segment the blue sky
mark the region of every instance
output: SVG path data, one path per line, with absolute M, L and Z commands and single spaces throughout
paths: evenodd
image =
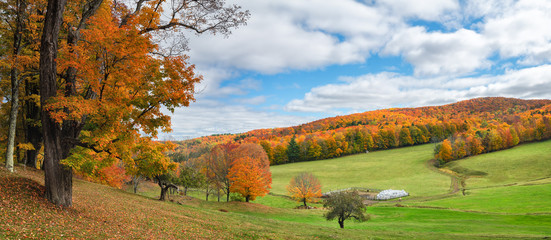
M 345 0 L 334 1 L 320 0 L 234 0 L 227 3 L 238 4 L 252 13 L 247 25 L 234 30 L 228 38 L 217 35 L 189 35 L 189 57 L 205 80 L 197 87 L 196 102 L 189 107 L 177 109 L 172 116 L 173 132 L 161 135 L 162 139 L 183 139 L 220 133 L 239 133 L 255 129 L 292 126 L 321 118 L 392 107 L 414 107 L 445 104 L 476 97 L 499 96 L 529 99 L 551 98 L 551 1 L 531 0 L 508 1 L 400 0 L 373 1 Z

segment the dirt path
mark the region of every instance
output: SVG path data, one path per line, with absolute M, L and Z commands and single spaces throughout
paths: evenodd
M 425 163 L 426 167 L 433 171 L 450 177 L 450 189 L 448 194 L 452 194 L 456 193 L 460 190 L 461 182 L 461 177 L 457 175 L 450 171 L 451 172 L 444 171 L 441 169 L 435 167 L 436 159 L 432 159 L 428 161 Z

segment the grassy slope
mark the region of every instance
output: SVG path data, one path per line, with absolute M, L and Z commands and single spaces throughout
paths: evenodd
M 461 160 L 448 164 L 447 168 L 457 171 L 469 177 L 466 181 L 467 195 L 457 194 L 449 198 L 442 199 L 420 203 L 411 203 L 415 205 L 424 205 L 485 212 L 508 213 L 544 213 L 551 214 L 551 141 L 540 142 L 520 145 L 512 149 L 481 155 Z M 469 173 L 475 173 L 479 176 L 469 176 Z
M 484 177 L 470 178 L 468 181 L 468 188 L 475 188 L 493 186 L 500 186 L 508 184 L 515 184 L 545 178 L 551 178 L 551 141 L 539 142 L 519 145 L 511 149 L 485 154 L 458 161 L 450 166 L 451 170 L 458 167 L 465 169 L 488 173 Z
M 272 167 L 273 177 L 273 192 L 281 193 L 290 178 L 295 174 L 302 171 L 310 171 L 317 175 L 325 186 L 324 190 L 356 186 L 378 188 L 403 188 L 415 195 L 441 195 L 430 202 L 422 198 L 405 198 L 401 205 L 428 206 L 451 209 L 452 210 L 432 208 L 427 209 L 386 207 L 396 203 L 387 203 L 380 207 L 370 207 L 368 211 L 375 217 L 367 224 L 351 224 L 350 228 L 389 229 L 399 229 L 403 231 L 456 233 L 501 234 L 508 237 L 513 237 L 519 234 L 541 234 L 545 236 L 551 235 L 551 187 L 547 179 L 541 179 L 551 175 L 551 140 L 542 143 L 525 144 L 509 150 L 482 155 L 455 162 L 451 168 L 457 168 L 477 173 L 486 172 L 486 176 L 468 179 L 467 186 L 484 187 L 467 191 L 468 195 L 463 197 L 460 193 L 452 195 L 444 195 L 449 190 L 450 178 L 427 169 L 425 163 L 431 157 L 432 145 L 428 145 L 362 154 L 337 159 L 314 162 L 299 163 Z M 324 224 L 315 219 L 279 216 L 273 216 L 277 219 Z M 275 206 L 289 206 L 271 198 L 263 204 Z M 503 186 L 511 183 L 534 184 L 540 185 L 516 186 Z M 472 184 L 472 182 L 483 183 L 491 183 L 484 185 Z M 486 188 L 497 185 L 501 187 Z M 544 215 L 530 215 L 536 213 Z M 396 187 L 396 183 L 402 184 Z
M 437 194 L 445 193 L 449 190 L 450 178 L 430 170 L 425 165 L 426 161 L 432 158 L 432 150 L 434 146 L 431 144 L 424 145 L 383 151 L 378 151 L 365 154 L 360 154 L 334 159 L 318 161 L 289 164 L 271 167 L 272 175 L 272 192 L 279 194 L 287 194 L 286 188 L 291 178 L 301 172 L 306 171 L 311 172 L 319 178 L 323 186 L 322 191 L 327 191 L 341 189 L 351 187 L 363 187 L 379 189 L 404 189 L 413 196 Z
M 191 200 L 183 205 L 169 202 L 163 202 L 97 184 L 76 180 L 74 184 L 73 208 L 65 210 L 54 207 L 42 197 L 44 187 L 39 183 L 43 177 L 41 171 L 30 171 L 18 168 L 18 173 L 12 174 L 0 169 L 0 239 L 65 239 L 69 238 L 86 239 L 364 239 L 368 238 L 383 239 L 403 238 L 408 239 L 442 239 L 461 236 L 425 233 L 347 229 L 338 229 L 336 223 L 317 226 L 299 221 L 291 222 L 269 218 L 270 214 L 305 216 L 310 219 L 318 218 L 306 211 L 284 210 L 251 203 L 220 203 Z M 218 209 L 224 209 L 230 212 L 222 212 Z
M 256 239 L 260 238 L 281 239 L 334 239 L 338 238 L 345 239 L 441 239 L 534 238 L 551 237 L 551 195 L 549 180 L 529 181 L 545 175 L 545 171 L 516 171 L 514 177 L 508 177 L 504 182 L 494 181 L 489 186 L 500 186 L 481 188 L 489 185 L 479 185 L 477 189 L 467 191 L 469 195 L 444 195 L 449 191 L 450 178 L 427 169 L 425 163 L 431 157 L 432 145 L 421 146 L 377 152 L 324 161 L 299 163 L 273 167 L 274 193 L 285 193 L 285 186 L 294 174 L 303 171 L 314 171 L 325 186 L 324 190 L 355 186 L 377 188 L 403 188 L 415 195 L 435 195 L 447 197 L 429 201 L 418 198 L 406 198 L 399 204 L 433 206 L 429 208 L 405 207 L 394 207 L 395 202 L 388 202 L 367 208 L 372 220 L 365 223 L 346 222 L 344 230 L 338 229 L 336 222 L 325 221 L 322 217 L 324 210 L 301 210 L 291 209 L 298 204 L 286 198 L 268 195 L 255 201 L 270 206 L 232 202 L 228 203 L 208 202 L 195 199 L 183 201 L 184 205 L 156 200 L 95 184 L 77 180 L 74 186 L 74 207 L 69 210 L 59 210 L 48 203 L 39 195 L 43 188 L 38 182 L 43 178 L 40 171 L 27 171 L 19 168 L 19 174 L 10 174 L 0 169 L 0 238 L 64 238 L 68 237 L 100 239 L 106 238 L 167 239 Z M 504 156 L 521 156 L 529 161 L 539 153 L 538 149 L 551 147 L 551 140 L 547 142 L 523 145 L 507 151 L 513 151 Z M 478 167 L 484 164 L 475 160 L 486 161 L 487 155 L 456 162 L 465 169 L 464 161 L 474 161 Z M 524 186 L 504 186 L 511 178 L 520 183 L 541 184 Z M 158 189 L 151 185 L 144 187 L 148 196 L 158 195 Z M 531 164 L 531 168 L 542 168 L 549 165 L 549 160 Z M 478 168 L 474 170 L 488 172 L 487 177 L 494 179 L 492 169 Z M 514 163 L 518 160 L 500 160 L 501 165 L 507 162 Z M 220 208 L 229 211 L 221 213 Z M 33 181 L 20 176 L 30 177 Z M 524 213 L 541 213 L 536 215 Z

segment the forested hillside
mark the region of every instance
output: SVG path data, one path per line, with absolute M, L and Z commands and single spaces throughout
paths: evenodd
M 241 134 L 229 134 L 208 136 L 180 142 L 176 151 L 171 154 L 172 158 L 178 162 L 205 157 L 216 144 L 258 143 L 264 148 L 272 165 L 292 162 L 307 161 L 331 158 L 374 150 L 379 150 L 435 142 L 443 142 L 435 148 L 435 157 L 443 162 L 468 156 L 508 148 L 523 142 L 537 141 L 551 138 L 551 100 L 526 100 L 496 97 L 490 97 L 467 100 L 447 105 L 430 107 L 385 109 L 323 119 L 293 127 L 255 130 Z

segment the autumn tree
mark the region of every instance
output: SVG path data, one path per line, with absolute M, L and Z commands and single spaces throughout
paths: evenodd
M 270 164 L 273 165 L 275 164 L 274 153 L 274 151 L 272 147 L 269 142 L 265 141 L 261 141 L 260 144 L 266 153 L 270 161 Z
M 344 221 L 348 219 L 354 219 L 361 222 L 369 220 L 369 215 L 365 215 L 366 207 L 363 203 L 362 199 L 357 192 L 338 192 L 330 195 L 330 196 L 324 203 L 324 207 L 328 209 L 328 212 L 323 215 L 329 221 L 337 218 L 340 228 L 344 228 Z
M 229 143 L 231 144 L 224 144 L 215 146 L 211 151 L 208 156 L 206 164 L 208 165 L 206 169 L 208 173 L 207 172 L 207 176 L 212 180 L 211 182 L 222 189 L 226 195 L 226 201 L 229 201 L 231 183 L 228 175 L 234 159 L 231 155 L 231 152 L 236 149 L 238 145 Z
M 228 177 L 231 183 L 230 191 L 241 194 L 245 199 L 247 203 L 250 200 L 255 200 L 257 196 L 262 196 L 266 195 L 271 187 L 271 173 L 269 169 L 269 162 L 266 157 L 264 160 L 260 159 L 256 159 L 246 156 L 235 159 L 229 172 Z
M 29 138 L 33 137 L 34 135 L 19 131 L 17 126 L 23 124 L 19 129 L 25 130 L 29 129 L 25 120 L 19 113 L 23 110 L 29 110 L 28 105 L 33 100 L 30 92 L 26 91 L 30 82 L 35 83 L 38 76 L 38 58 L 39 54 L 38 49 L 39 37 L 37 33 L 41 25 L 36 13 L 41 11 L 43 6 L 43 1 L 37 0 L 11 0 L 0 3 L 0 28 L 2 40 L 0 45 L 0 74 L 2 79 L 9 79 L 7 82 L 10 86 L 4 86 L 6 93 L 6 103 L 0 103 L 9 105 L 9 110 L 7 128 L 6 167 L 9 171 L 13 171 L 13 163 L 14 149 L 16 146 L 16 134 L 19 134 L 19 146 L 24 146 L 23 149 L 34 150 L 40 148 L 36 142 L 32 141 L 36 146 L 29 144 Z M 25 108 L 20 108 L 22 99 Z
M 275 164 L 280 164 L 287 163 L 288 161 L 287 149 L 286 148 L 283 144 L 280 144 L 276 146 L 273 151 L 274 159 Z
M 162 0 L 152 1 L 140 0 L 128 5 L 115 1 L 90 0 L 70 2 L 67 16 L 63 15 L 67 2 L 63 0 L 49 0 L 41 41 L 40 64 L 40 76 L 42 115 L 42 125 L 44 132 L 46 197 L 54 203 L 63 206 L 72 206 L 72 171 L 61 164 L 61 160 L 74 155 L 71 167 L 76 167 L 87 159 L 114 161 L 121 161 L 124 166 L 132 166 L 134 162 L 131 151 L 138 145 L 143 134 L 156 138 L 159 130 L 170 131 L 170 118 L 160 110 L 165 108 L 172 112 L 176 107 L 187 106 L 193 101 L 194 87 L 202 78 L 194 73 L 194 66 L 188 63 L 188 58 L 182 52 L 186 46 L 181 44 L 159 44 L 161 40 L 171 39 L 171 33 L 182 34 L 186 29 L 199 34 L 204 32 L 229 34 L 231 28 L 244 24 L 249 14 L 236 6 L 226 6 L 222 0 L 182 1 L 172 1 L 165 4 Z M 67 37 L 58 42 L 62 20 L 66 20 L 62 32 Z M 165 161 L 154 166 L 165 166 Z M 61 41 L 61 50 L 57 47 Z
M 321 189 L 321 184 L 318 179 L 314 175 L 310 173 L 304 172 L 292 178 L 287 188 L 288 191 L 292 198 L 300 202 L 303 202 L 304 206 L 307 207 L 307 202 L 311 202 L 313 198 L 317 198 L 322 196 Z
M 452 160 L 452 149 L 451 142 L 447 139 L 445 139 L 439 146 L 439 147 L 437 150 L 437 155 L 436 153 L 437 160 L 439 160 L 441 165 L 442 164 L 448 162 L 451 160 Z
M 159 200 L 164 201 L 166 200 L 167 193 L 168 193 L 170 189 L 178 190 L 179 189 L 175 182 L 177 182 L 177 173 L 173 172 L 167 172 L 160 175 L 155 176 L 155 180 L 161 189 Z

